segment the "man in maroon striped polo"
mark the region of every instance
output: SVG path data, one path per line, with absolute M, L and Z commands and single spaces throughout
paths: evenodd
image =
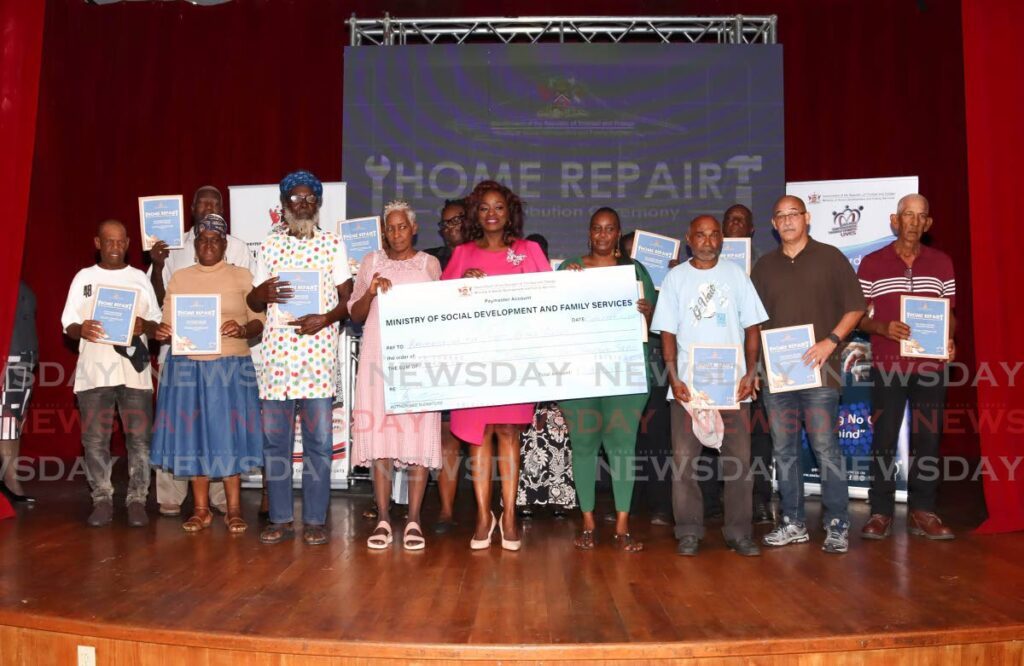
M 945 401 L 944 362 L 901 356 L 899 341 L 909 339 L 912 329 L 900 319 L 900 302 L 903 295 L 946 298 L 950 299 L 950 362 L 955 352 L 952 336 L 955 325 L 952 315 L 956 290 L 952 261 L 947 254 L 921 244 L 922 236 L 932 227 L 928 201 L 917 193 L 900 198 L 896 214 L 890 216 L 892 228 L 897 237 L 893 243 L 864 257 L 857 272 L 869 308 L 858 327 L 871 335 L 872 357 L 872 402 L 875 415 L 873 425 L 870 501 L 872 514 L 862 531 L 862 538 L 883 539 L 891 533 L 896 481 L 894 461 L 899 433 L 908 400 L 910 405 L 910 465 L 908 477 L 908 532 L 934 540 L 950 540 L 955 536 L 934 512 L 936 493 L 941 478 L 940 447 L 942 418 Z

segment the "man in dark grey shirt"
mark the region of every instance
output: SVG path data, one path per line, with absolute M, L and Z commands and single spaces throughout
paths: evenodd
M 763 540 L 767 546 L 781 546 L 808 541 L 803 500 L 800 454 L 802 425 L 819 463 L 826 534 L 823 550 L 830 553 L 847 552 L 849 527 L 847 477 L 841 450 L 834 431 L 840 393 L 840 344 L 857 325 L 867 306 L 855 273 L 845 256 L 835 247 L 816 241 L 809 236 L 810 215 L 799 197 L 783 196 L 774 205 L 772 222 L 782 241 L 778 249 L 762 256 L 753 269 L 751 278 L 769 316 L 761 329 L 768 329 L 813 324 L 816 342 L 803 357 L 804 363 L 821 368 L 823 387 L 773 393 L 766 387 L 764 398 L 770 420 L 781 505 L 782 521 Z

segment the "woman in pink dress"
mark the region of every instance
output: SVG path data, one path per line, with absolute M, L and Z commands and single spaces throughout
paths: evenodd
M 420 511 L 430 469 L 440 468 L 441 462 L 440 417 L 439 412 L 386 415 L 385 411 L 379 316 L 376 296 L 396 285 L 438 280 L 441 274 L 440 264 L 436 258 L 413 248 L 413 242 L 417 229 L 414 212 L 406 202 L 393 202 L 384 209 L 384 249 L 369 254 L 362 260 L 348 305 L 351 318 L 364 324 L 357 377 L 352 427 L 353 465 L 372 467 L 374 488 L 379 522 L 367 541 L 369 549 L 386 549 L 393 541 L 389 512 L 393 469 L 399 466 L 408 467 L 409 503 L 408 518 L 403 535 L 403 547 L 409 550 L 423 550 L 425 542 L 420 523 Z
M 474 491 L 478 506 L 478 514 L 471 549 L 488 549 L 496 525 L 500 525 L 502 548 L 518 551 L 521 545 L 515 511 L 520 465 L 520 434 L 524 426 L 533 420 L 534 404 L 516 404 L 499 406 L 453 410 L 451 416 L 451 430 L 454 435 L 470 444 Z M 441 279 L 479 278 L 491 275 L 517 274 L 551 271 L 550 264 L 537 244 L 523 239 L 523 208 L 520 199 L 508 188 L 494 181 L 483 181 L 477 185 L 469 196 L 465 243 L 456 248 Z M 498 466 L 502 484 L 503 513 L 499 522 L 491 510 L 493 441 L 497 441 L 499 456 Z M 495 357 L 499 356 L 502 350 L 496 348 Z

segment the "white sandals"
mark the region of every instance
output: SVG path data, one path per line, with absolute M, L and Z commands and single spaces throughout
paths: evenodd
M 425 539 L 422 535 L 422 528 L 417 522 L 409 522 L 406 526 L 403 533 L 403 547 L 407 550 L 414 551 L 423 550 L 425 547 Z M 413 530 L 417 530 L 421 534 L 409 534 Z
M 379 550 L 385 549 L 393 543 L 393 536 L 391 527 L 389 523 L 385 521 L 379 521 L 373 532 L 376 532 L 367 539 L 367 545 L 370 549 Z M 377 534 L 376 531 L 384 528 L 386 534 Z

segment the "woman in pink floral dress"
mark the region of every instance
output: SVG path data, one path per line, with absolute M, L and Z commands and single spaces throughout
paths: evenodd
M 521 543 L 515 512 L 520 462 L 520 432 L 533 418 L 534 404 L 518 404 L 454 410 L 451 415 L 451 430 L 454 435 L 470 444 L 474 490 L 478 506 L 478 514 L 471 549 L 489 548 L 494 529 L 499 523 L 491 510 L 493 443 L 497 441 L 499 456 L 498 466 L 502 484 L 502 502 L 505 509 L 500 520 L 502 547 L 509 550 L 519 550 Z M 523 208 L 520 199 L 508 188 L 494 181 L 483 181 L 477 185 L 469 196 L 465 243 L 456 248 L 441 279 L 480 278 L 490 275 L 520 274 L 552 270 L 550 264 L 537 244 L 523 239 Z M 501 350 L 495 348 L 495 357 L 500 356 Z
M 383 225 L 385 248 L 367 255 L 360 266 L 348 306 L 351 318 L 364 324 L 356 386 L 352 425 L 353 465 L 372 467 L 379 522 L 366 543 L 370 549 L 385 549 L 393 542 L 389 511 L 393 469 L 399 465 L 408 469 L 409 491 L 408 519 L 403 534 L 403 547 L 410 550 L 422 550 L 425 545 L 420 516 L 420 511 L 430 469 L 441 468 L 440 416 L 438 412 L 389 415 L 385 413 L 379 315 L 376 296 L 396 285 L 438 280 L 441 274 L 440 264 L 436 258 L 413 248 L 413 242 L 417 229 L 414 212 L 406 202 L 394 202 L 385 207 Z

